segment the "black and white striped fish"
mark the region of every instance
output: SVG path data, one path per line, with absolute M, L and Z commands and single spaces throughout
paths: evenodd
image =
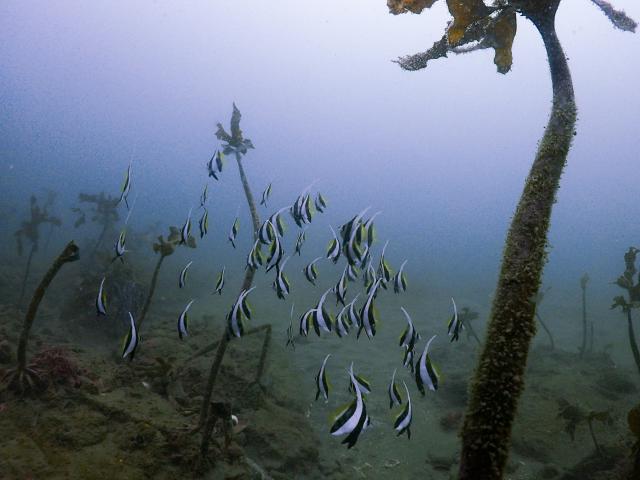
M 346 268 L 347 276 L 348 280 L 353 282 L 353 281 L 357 280 L 359 273 L 358 268 L 350 264 L 347 264 Z
M 296 240 L 295 249 L 295 253 L 297 253 L 300 257 L 302 247 L 306 239 L 306 234 L 304 230 L 300 232 L 299 233 Z
M 179 276 L 179 280 L 178 285 L 181 289 L 185 287 L 188 271 L 193 262 L 194 261 L 191 261 L 187 263 L 187 264 L 182 270 Z
M 318 271 L 315 264 L 323 257 L 317 257 L 304 268 L 303 271 L 306 278 L 311 284 L 315 286 L 315 282 L 318 276 Z
M 282 243 L 278 235 L 276 235 L 272 242 L 269 248 L 265 265 L 266 267 L 266 271 L 268 272 L 278 265 L 279 265 L 284 255 L 284 250 L 282 246 Z
M 214 178 L 215 180 L 219 180 L 214 163 L 218 154 L 218 151 L 216 150 L 208 162 L 207 165 L 208 176 Z
M 334 229 L 330 226 L 331 231 L 333 235 L 333 239 L 329 243 L 327 251 L 327 258 L 336 263 L 340 257 L 341 253 L 340 241 L 339 240 Z
M 362 394 L 371 394 L 371 385 L 369 381 L 365 378 L 359 374 L 355 374 L 354 377 L 356 381 L 357 388 L 359 389 Z M 349 391 L 353 392 L 354 384 L 350 382 L 348 387 Z
M 425 386 L 432 391 L 436 391 L 438 388 L 440 376 L 438 370 L 432 363 L 428 353 L 429 347 L 432 342 L 436 337 L 436 334 L 430 338 L 416 364 L 415 369 L 415 375 L 417 386 L 422 395 L 425 396 Z
M 367 220 L 364 224 L 363 229 L 365 233 L 365 237 L 364 239 L 366 243 L 367 247 L 371 247 L 374 242 L 376 238 L 375 228 L 374 223 L 375 218 L 382 212 L 378 211 Z
M 301 336 L 307 336 L 312 319 L 315 309 L 312 308 L 303 313 L 299 321 L 299 332 Z
M 132 164 L 130 163 L 127 169 L 121 188 L 121 193 L 118 202 L 119 205 L 124 199 L 127 209 L 129 209 L 128 197 L 130 192 L 131 186 L 132 177 L 131 176 Z
M 291 208 L 287 206 L 280 209 L 271 215 L 268 220 L 276 228 L 278 236 L 279 235 L 284 237 L 286 226 L 282 217 L 282 213 Z
M 336 296 L 336 304 L 341 302 L 343 306 L 347 305 L 345 300 L 347 289 L 347 269 L 346 266 L 337 284 L 332 289 Z
M 359 436 L 369 423 L 369 419 L 363 397 L 353 373 L 353 368 L 349 371 L 350 379 L 354 387 L 356 398 L 345 408 L 337 415 L 331 427 L 330 431 L 331 435 L 336 436 L 348 435 L 342 442 L 350 448 L 354 446 L 358 440 Z
M 420 339 L 420 335 L 417 332 L 410 316 L 404 307 L 400 307 L 407 321 L 407 326 L 403 332 L 400 337 L 399 344 L 402 347 L 408 347 L 412 350 L 417 339 Z
M 323 195 L 319 192 L 318 193 L 315 202 L 315 207 L 318 212 L 323 213 L 327 206 L 327 204 L 326 200 Z
M 199 221 L 200 238 L 202 239 L 208 232 L 208 211 L 207 209 L 203 207 L 204 211 L 202 216 Z
M 286 275 L 283 270 L 286 263 L 290 257 L 288 257 L 283 260 L 281 264 L 276 264 L 276 277 L 273 283 L 273 287 L 276 292 L 278 298 L 284 300 L 286 296 L 290 294 L 290 283 Z
M 190 235 L 191 229 L 191 219 L 192 209 L 190 209 L 188 215 L 188 216 L 180 232 L 181 233 L 181 237 L 180 244 L 187 244 Z
M 268 185 L 262 193 L 262 198 L 260 204 L 261 205 L 267 206 L 267 202 L 271 194 L 272 188 L 272 183 L 269 183 Z
M 255 289 L 255 287 L 253 287 L 248 290 L 243 290 L 238 297 L 227 316 L 227 333 L 229 337 L 233 337 L 240 338 L 245 333 L 244 320 L 251 318 L 251 312 L 246 299 L 249 293 Z
M 397 293 L 405 292 L 407 288 L 407 282 L 406 275 L 404 272 L 404 268 L 408 260 L 405 260 L 401 265 L 400 269 L 398 271 L 395 275 L 393 279 L 394 291 L 397 295 Z
M 113 260 L 120 259 L 123 264 L 124 262 L 124 255 L 129 251 L 126 248 L 126 230 L 123 229 L 120 233 L 117 240 L 115 244 L 115 256 Z
M 248 268 L 256 270 L 264 263 L 264 259 L 261 250 L 261 245 L 259 239 L 257 239 L 254 244 L 247 256 L 246 266 Z
M 370 207 L 367 207 L 346 224 L 340 229 L 342 235 L 343 249 L 348 262 L 351 265 L 357 265 L 361 261 L 363 253 L 361 240 L 362 236 L 362 219 L 364 215 Z
M 216 167 L 219 173 L 222 173 L 225 161 L 225 154 L 221 151 L 216 151 L 215 156 L 216 163 Z
M 326 364 L 331 354 L 327 354 L 315 378 L 317 390 L 315 400 L 317 401 L 321 394 L 323 396 L 326 402 L 328 402 L 328 398 L 329 392 L 330 387 L 327 379 L 326 368 Z
M 392 271 L 390 266 L 385 256 L 386 249 L 389 243 L 388 239 L 383 248 L 379 263 L 377 272 L 378 278 L 382 278 L 381 286 L 386 289 L 387 287 L 387 283 L 391 282 L 392 276 Z
M 137 349 L 139 343 L 139 339 L 136 325 L 133 317 L 130 311 L 128 313 L 130 320 L 130 325 L 128 333 L 124 340 L 123 345 L 123 349 L 122 358 L 126 358 L 128 355 L 130 362 L 134 358 L 136 349 Z
M 228 239 L 234 248 L 236 248 L 236 243 L 235 243 L 239 230 L 239 219 L 236 217 L 229 233 L 228 238 Z
M 347 306 L 346 306 L 348 314 L 348 318 L 350 325 L 356 328 L 361 328 L 361 318 L 358 311 L 355 306 L 355 302 L 356 302 L 360 294 L 357 294 Z
M 348 335 L 350 322 L 348 316 L 348 306 L 343 306 L 336 318 L 336 331 L 337 335 L 341 338 Z
M 371 288 L 365 303 L 362 307 L 360 312 L 361 324 L 357 337 L 359 338 L 363 328 L 368 338 L 371 339 L 375 336 L 376 332 L 377 316 L 378 318 L 377 310 L 374 304 L 374 300 L 376 295 L 377 289 L 380 285 L 381 279 L 378 279 Z
M 407 368 L 411 371 L 412 375 L 414 372 L 414 360 L 415 350 L 413 346 L 406 346 L 404 355 L 403 360 L 403 366 Z
M 322 295 L 315 309 L 314 310 L 311 318 L 314 329 L 317 335 L 320 336 L 321 329 L 326 332 L 331 333 L 332 329 L 332 325 L 333 321 L 331 315 L 325 310 L 324 305 L 327 296 L 331 289 L 329 289 Z
M 100 316 L 106 316 L 107 314 L 106 308 L 107 302 L 106 292 L 104 290 L 104 285 L 106 277 L 103 277 L 102 281 L 101 281 L 95 303 L 96 307 L 97 315 Z
M 395 381 L 396 370 L 395 368 L 388 388 L 389 404 L 390 409 L 397 405 L 402 405 L 403 401 Z
M 200 197 L 200 207 L 204 208 L 208 199 L 208 184 L 206 184 L 202 193 Z
M 459 335 L 460 331 L 464 329 L 464 325 L 460 320 L 458 314 L 456 304 L 453 298 L 451 298 L 453 309 L 453 314 L 450 320 L 449 319 L 447 330 L 448 334 L 451 338 L 450 342 L 459 341 Z
M 216 282 L 214 293 L 221 295 L 225 284 L 225 267 L 224 265 L 221 271 L 218 275 Z
M 369 294 L 371 287 L 376 283 L 377 277 L 375 270 L 371 263 L 369 263 L 365 269 L 364 276 L 364 285 L 365 289 Z
M 396 431 L 398 436 L 405 432 L 407 433 L 407 438 L 410 439 L 411 437 L 411 433 L 410 428 L 412 420 L 412 407 L 411 400 L 408 388 L 405 382 L 403 380 L 403 384 L 407 395 L 407 402 L 404 408 L 401 412 L 396 418 L 394 424 L 394 428 Z
M 188 312 L 191 306 L 195 301 L 193 298 L 185 307 L 178 319 L 177 327 L 178 329 L 179 338 L 182 340 L 184 336 L 188 336 Z
M 269 218 L 261 226 L 258 231 L 258 238 L 262 244 L 267 245 L 273 241 L 276 236 L 275 229 Z

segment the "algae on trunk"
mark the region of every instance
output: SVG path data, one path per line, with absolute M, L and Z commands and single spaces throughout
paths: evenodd
M 463 444 L 459 476 L 461 480 L 502 478 L 507 460 L 512 426 L 519 398 L 524 388 L 524 377 L 530 344 L 536 330 L 535 305 L 531 300 L 537 293 L 546 256 L 546 245 L 551 213 L 562 172 L 574 133 L 576 109 L 570 72 L 554 26 L 555 14 L 558 4 L 556 0 L 523 13 L 532 20 L 541 34 L 548 56 L 553 88 L 553 104 L 550 118 L 509 230 L 484 348 L 472 383 L 470 399 L 461 435 Z

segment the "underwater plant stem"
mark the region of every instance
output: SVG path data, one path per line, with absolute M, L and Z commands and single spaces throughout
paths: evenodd
M 66 263 L 74 261 L 78 259 L 79 249 L 72 240 L 66 246 L 62 252 L 56 259 L 47 272 L 36 289 L 31 300 L 22 328 L 17 351 L 17 369 L 18 373 L 23 372 L 26 367 L 26 353 L 29 336 L 38 308 L 47 288 L 62 266 Z
M 640 374 L 640 352 L 636 341 L 631 312 L 631 308 L 627 309 L 628 331 L 629 339 L 631 348 L 635 362 Z
M 166 255 L 161 254 L 157 262 L 153 273 L 149 290 L 148 294 L 139 319 L 137 327 L 139 332 L 145 318 L 151 303 L 155 290 L 157 282 L 158 275 L 162 264 Z
M 603 456 L 603 453 L 601 448 L 596 439 L 593 428 L 593 423 L 591 418 L 587 419 L 588 426 L 592 440 L 594 444 L 596 451 L 597 452 L 599 456 Z
M 33 257 L 36 250 L 36 244 L 34 243 L 31 248 L 27 261 L 24 274 L 19 297 L 18 304 L 19 308 L 21 306 L 24 298 L 24 295 L 26 290 L 26 286 L 29 275 Z
M 107 231 L 109 224 L 105 223 L 99 237 L 98 238 L 95 244 L 91 254 L 92 258 L 96 253 L 102 243 Z
M 547 334 L 549 338 L 551 350 L 555 350 L 555 345 L 553 337 L 550 330 L 542 319 L 537 312 L 536 312 L 535 316 L 540 323 Z
M 557 36 L 554 23 L 559 0 L 531 0 L 523 3 L 521 12 L 533 22 L 540 34 L 545 46 L 550 69 L 553 92 L 552 110 L 507 236 L 499 278 L 483 350 L 470 387 L 470 397 L 461 434 L 462 446 L 459 480 L 490 480 L 503 478 L 508 455 L 512 427 L 520 396 L 524 388 L 524 378 L 529 349 L 536 330 L 534 298 L 539 289 L 542 270 L 546 257 L 547 233 L 559 183 L 574 134 L 576 111 L 574 92 L 570 73 L 564 52 Z
M 587 348 L 587 329 L 588 331 L 587 323 L 586 300 L 586 286 L 582 286 L 582 322 L 583 332 L 582 345 L 580 351 L 580 358 L 583 358 Z
M 230 339 L 225 328 L 215 354 L 209 374 L 203 398 L 203 402 L 201 408 L 199 423 L 199 427 L 204 427 L 207 419 L 211 398 L 217 377 L 219 371 Z M 257 239 L 257 233 L 260 227 L 260 220 L 251 189 L 243 167 L 241 157 L 236 156 L 240 177 L 252 218 L 253 230 L 253 237 Z M 247 268 L 240 292 L 247 290 L 251 287 L 255 273 L 255 269 L 251 268 Z M 204 456 L 208 450 L 209 436 L 205 435 L 202 440 L 201 451 Z

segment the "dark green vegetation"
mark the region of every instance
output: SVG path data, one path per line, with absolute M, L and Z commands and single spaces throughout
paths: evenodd
M 512 64 L 511 46 L 516 33 L 518 15 L 530 20 L 539 32 L 546 50 L 552 82 L 553 100 L 551 114 L 507 235 L 500 274 L 495 294 L 485 343 L 471 387 L 471 394 L 463 428 L 460 479 L 498 479 L 503 477 L 507 462 L 511 432 L 519 400 L 524 388 L 524 377 L 530 344 L 536 332 L 534 299 L 539 289 L 542 272 L 546 257 L 547 232 L 561 176 L 573 138 L 576 119 L 576 106 L 571 76 L 565 55 L 555 29 L 555 16 L 561 0 L 506 0 L 489 7 L 480 0 L 448 0 L 447 4 L 453 19 L 443 37 L 426 52 L 400 59 L 398 63 L 406 70 L 418 70 L 426 67 L 428 61 L 447 56 L 448 52 L 463 53 L 479 49 L 494 48 L 494 61 L 500 74 L 508 72 Z M 434 4 L 436 0 L 388 0 L 391 13 L 420 12 Z M 603 1 L 597 0 L 597 4 L 618 28 L 635 31 L 635 23 Z
M 640 374 L 640 353 L 635 335 L 632 316 L 632 310 L 640 307 L 640 274 L 634 282 L 634 275 L 638 272 L 635 264 L 637 255 L 640 250 L 634 247 L 630 247 L 624 256 L 625 266 L 625 271 L 614 283 L 627 291 L 627 297 L 621 296 L 616 296 L 613 300 L 612 308 L 620 308 L 627 318 L 627 326 L 629 341 L 634 360 Z

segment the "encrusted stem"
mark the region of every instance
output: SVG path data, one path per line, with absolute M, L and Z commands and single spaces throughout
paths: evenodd
M 527 2 L 532 11 L 522 10 L 523 14 L 531 19 L 541 34 L 548 57 L 553 89 L 553 104 L 550 117 L 509 230 L 483 351 L 470 388 L 470 398 L 462 432 L 462 449 L 459 480 L 502 479 L 507 460 L 512 426 L 520 396 L 524 387 L 524 377 L 529 349 L 536 330 L 534 298 L 539 290 L 541 275 L 546 258 L 547 233 L 559 183 L 573 137 L 576 118 L 576 108 L 570 71 L 554 26 L 558 0 Z
M 635 362 L 640 374 L 640 351 L 639 351 L 635 336 L 633 322 L 630 308 L 627 309 L 628 330 L 628 334 L 631 348 Z
M 78 259 L 79 249 L 72 240 L 67 245 L 51 266 L 36 289 L 31 300 L 22 328 L 17 351 L 17 373 L 20 377 L 26 369 L 26 354 L 29 335 L 39 306 L 47 288 L 62 266 L 66 263 L 74 261 Z

